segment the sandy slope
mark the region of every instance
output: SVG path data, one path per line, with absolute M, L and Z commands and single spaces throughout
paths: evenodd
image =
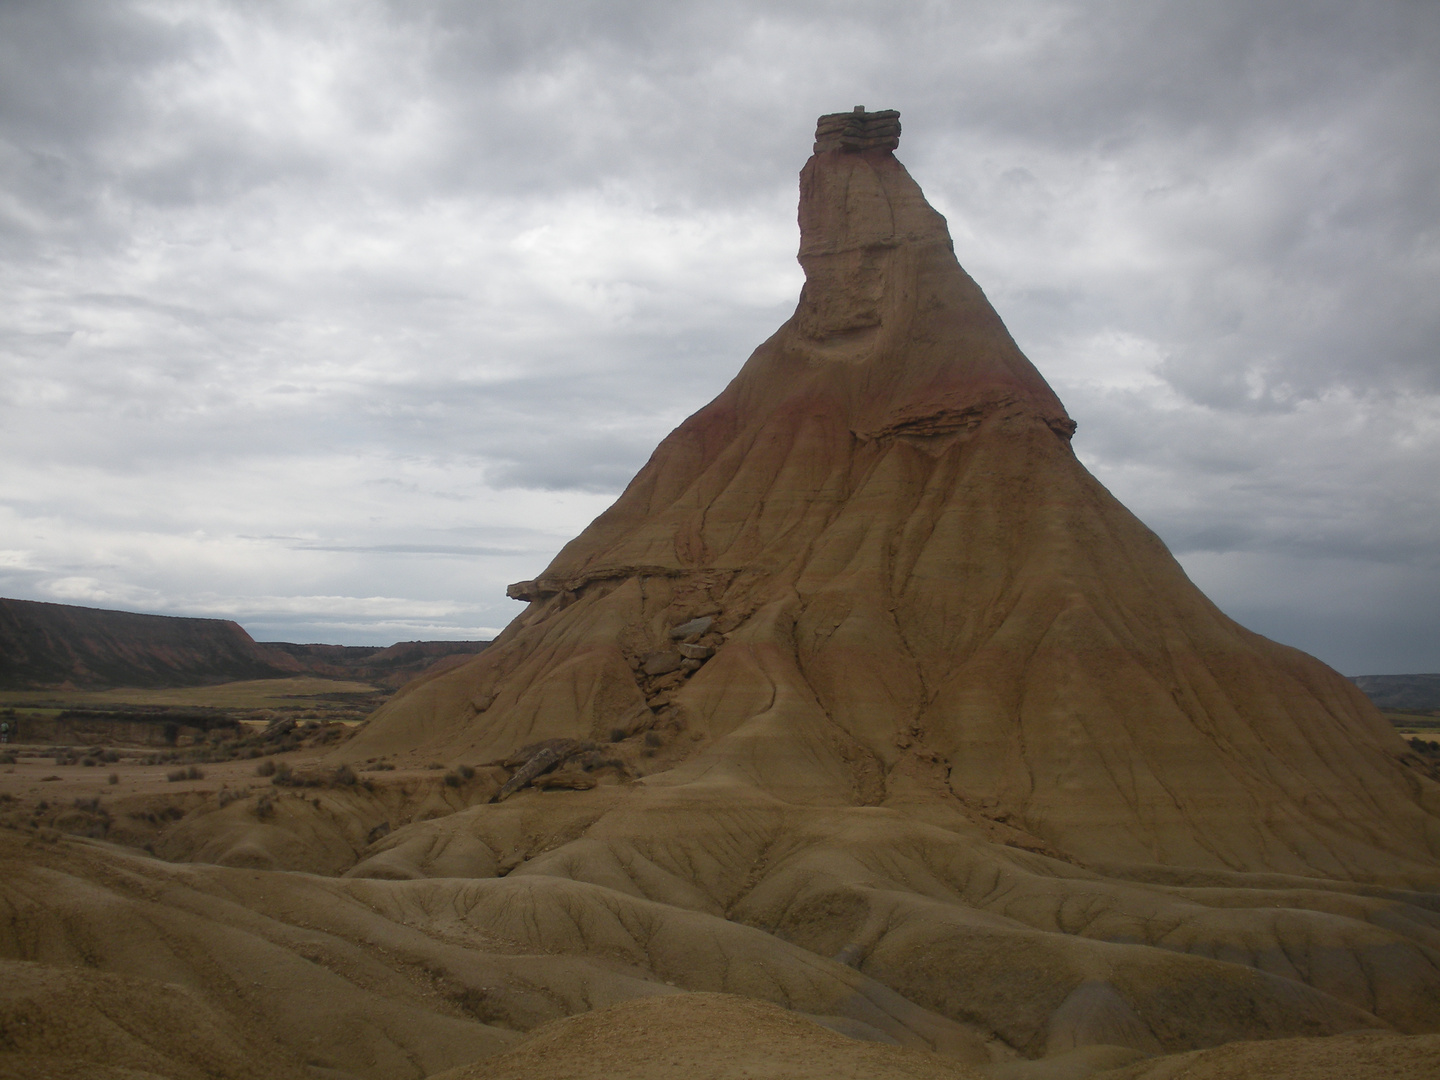
M 564 1077 L 568 1080 L 654 1080 L 671 1077 L 711 1080 L 742 1076 L 762 1080 L 981 1080 L 980 1072 L 926 1052 L 846 1037 L 794 1012 L 745 998 L 715 994 L 688 994 L 633 1002 L 547 1024 L 510 1052 L 442 1074 L 437 1080 L 523 1080 Z

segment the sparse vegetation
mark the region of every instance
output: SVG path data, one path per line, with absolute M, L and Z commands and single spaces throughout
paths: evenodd
M 465 782 L 472 780 L 475 775 L 475 769 L 468 765 L 462 764 L 445 774 L 443 780 L 446 785 L 452 787 L 459 787 Z
M 111 785 L 117 785 L 119 782 L 119 777 L 118 773 L 112 772 L 107 776 L 107 783 Z
M 276 771 L 276 763 L 272 760 L 268 759 L 264 759 L 256 766 L 255 775 L 262 777 L 268 777 L 274 775 Z
M 169 771 L 166 775 L 167 781 L 174 782 L 203 779 L 205 775 L 204 771 L 197 766 L 192 764 L 186 767 Z

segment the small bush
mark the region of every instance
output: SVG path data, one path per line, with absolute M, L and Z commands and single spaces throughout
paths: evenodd
M 446 786 L 458 788 L 462 782 L 461 778 L 457 772 L 451 771 L 444 775 L 443 780 Z
M 111 772 L 107 778 L 107 783 L 111 785 L 115 785 L 119 783 L 119 778 L 118 773 Z
M 610 742 L 615 743 L 623 741 L 627 736 L 627 732 L 622 728 L 617 727 L 610 730 Z
M 276 764 L 272 776 L 272 784 L 279 785 L 285 785 L 289 783 L 292 770 L 288 763 L 281 762 Z
M 256 803 L 255 812 L 256 817 L 263 820 L 273 816 L 274 812 L 274 804 L 273 797 L 269 794 L 265 794 L 260 796 Z
M 183 769 L 178 769 L 167 772 L 166 777 L 167 781 L 172 782 L 179 782 L 187 779 L 187 770 Z
M 276 773 L 277 767 L 275 761 L 268 759 L 264 759 L 256 766 L 255 773 L 257 776 L 264 777 L 272 776 Z
M 184 768 L 172 770 L 166 774 L 167 781 L 173 782 L 203 779 L 205 775 L 204 771 L 194 764 Z
M 461 778 L 468 781 L 474 778 L 475 774 L 475 769 L 468 764 L 461 764 L 456 770 Z
M 83 758 L 81 762 L 82 766 L 87 767 L 93 767 L 97 766 L 99 762 L 96 758 L 87 756 L 88 757 Z
M 358 777 L 349 765 L 343 764 L 336 768 L 332 778 L 332 783 L 336 786 L 348 787 L 356 784 Z
M 644 738 L 644 742 L 647 747 L 657 748 L 663 745 L 663 740 L 659 733 L 652 730 L 647 732 Z

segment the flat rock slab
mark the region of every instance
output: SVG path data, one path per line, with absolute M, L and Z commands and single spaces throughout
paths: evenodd
M 659 676 L 679 669 L 684 658 L 678 651 L 672 652 L 653 653 L 647 657 L 642 664 L 642 669 L 646 675 Z
M 709 631 L 714 624 L 714 618 L 710 616 L 702 616 L 673 627 L 670 631 L 670 637 L 677 640 L 700 635 Z

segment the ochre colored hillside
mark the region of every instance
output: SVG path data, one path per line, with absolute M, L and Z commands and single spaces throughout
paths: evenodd
M 849 147 L 830 137 L 801 173 L 800 258 L 807 278 L 795 316 L 759 348 L 724 392 L 665 439 L 627 490 L 538 577 L 511 590 L 530 605 L 483 657 L 389 704 L 352 747 L 358 757 L 386 751 L 500 757 L 539 739 L 608 739 L 610 731 L 684 731 L 690 753 L 649 785 L 731 784 L 799 805 L 892 805 L 935 796 L 1086 862 L 1159 864 L 1367 879 L 1432 867 L 1440 845 L 1440 789 L 1407 766 L 1405 745 L 1353 684 L 1313 658 L 1244 630 L 1201 595 L 1159 540 L 1086 472 L 1069 445 L 1074 423 L 955 258 L 946 226 L 881 137 Z M 672 630 L 696 617 L 710 618 L 684 671 Z

